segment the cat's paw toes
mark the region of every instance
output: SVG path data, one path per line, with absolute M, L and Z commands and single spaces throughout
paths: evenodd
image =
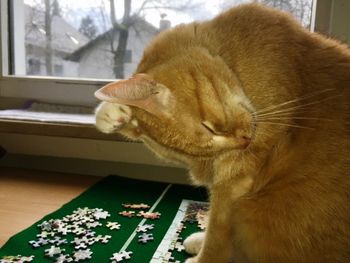
M 198 254 L 202 246 L 205 234 L 204 232 L 199 232 L 195 233 L 186 238 L 183 244 L 186 252 L 193 255 Z
M 188 259 L 184 262 L 187 263 L 198 263 L 197 257 L 193 257 Z
M 117 131 L 122 128 L 125 124 L 130 123 L 132 114 L 130 107 L 123 105 L 114 103 L 102 102 L 97 108 L 95 114 L 96 124 L 96 128 L 102 132 L 107 133 L 111 133 Z

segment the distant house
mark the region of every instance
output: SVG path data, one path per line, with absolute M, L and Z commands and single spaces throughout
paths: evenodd
M 105 78 L 108 79 L 115 78 L 113 72 L 114 58 L 111 49 L 111 45 L 118 46 L 119 33 L 118 29 L 110 29 L 110 30 L 100 35 L 96 38 L 72 53 L 68 58 L 72 61 L 79 63 L 79 67 L 78 71 L 79 77 Z M 153 37 L 159 33 L 159 29 L 155 27 L 143 19 L 137 17 L 133 25 L 129 30 L 129 34 L 127 44 L 127 50 L 125 55 L 124 76 L 127 77 L 131 75 L 135 69 L 142 56 L 144 48 L 150 41 Z
M 78 31 L 60 16 L 52 16 L 51 24 L 52 46 L 51 56 L 52 58 L 52 75 L 57 76 L 65 76 L 78 77 L 78 64 L 64 58 L 87 43 L 89 39 Z M 31 6 L 25 5 L 25 39 L 26 61 L 26 71 L 27 75 L 48 75 L 46 71 L 46 55 L 48 51 L 47 46 L 47 38 L 45 28 L 45 13 Z

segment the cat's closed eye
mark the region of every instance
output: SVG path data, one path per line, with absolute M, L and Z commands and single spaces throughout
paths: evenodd
M 210 132 L 213 134 L 218 135 L 221 133 L 217 131 L 212 123 L 208 121 L 203 121 L 201 124 Z

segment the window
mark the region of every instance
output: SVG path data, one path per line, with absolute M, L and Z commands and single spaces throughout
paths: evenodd
M 132 63 L 132 50 L 126 50 L 126 52 L 124 58 L 124 63 Z
M 211 18 L 221 11 L 230 7 L 235 4 L 250 1 L 209 1 L 199 0 L 193 1 L 130 1 L 130 10 L 123 10 L 123 5 L 119 6 L 123 1 L 99 0 L 91 1 L 75 1 L 59 0 L 25 0 L 17 2 L 17 6 L 22 5 L 19 11 L 13 10 L 18 16 L 23 17 L 24 35 L 20 35 L 15 32 L 14 38 L 18 38 L 25 46 L 25 57 L 34 56 L 36 60 L 45 61 L 43 65 L 47 76 L 83 77 L 88 78 L 122 78 L 131 75 L 140 59 L 143 49 L 151 39 L 163 30 L 179 23 Z M 305 27 L 310 27 L 312 0 L 295 1 L 273 0 L 261 0 L 262 3 L 293 13 Z M 26 71 L 30 75 L 41 75 L 40 71 Z M 127 23 L 122 19 L 125 15 L 131 17 Z M 117 68 L 120 72 L 115 72 L 112 68 Z M 60 70 L 55 64 L 60 64 Z M 144 2 L 145 6 L 139 5 Z
M 210 19 L 222 11 L 234 5 L 249 2 L 259 2 L 292 13 L 306 28 L 313 29 L 312 10 L 316 10 L 312 0 L 219 0 L 215 1 L 195 0 L 178 0 L 174 1 L 156 0 L 138 1 L 134 0 L 126 1 L 130 3 L 130 8 L 122 6 L 124 1 L 108 0 L 9 0 L 0 2 L 1 42 L 0 58 L 1 72 L 0 83 L 2 96 L 11 96 L 27 98 L 36 98 L 53 101 L 89 105 L 96 103 L 92 95 L 95 90 L 108 80 L 129 77 L 135 69 L 142 55 L 144 47 L 161 31 L 181 23 Z M 318 0 L 318 5 L 327 6 L 326 2 L 335 1 Z M 25 90 L 19 80 L 24 78 L 27 80 Z M 124 17 L 130 17 L 127 24 Z M 10 34 L 5 33 L 10 29 Z
M 59 65 L 55 64 L 54 67 L 54 72 L 55 76 L 63 76 L 63 65 Z
M 41 75 L 41 64 L 40 60 L 32 58 L 29 58 L 27 64 L 27 74 L 30 75 Z

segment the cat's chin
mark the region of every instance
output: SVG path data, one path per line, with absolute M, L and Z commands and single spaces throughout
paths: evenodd
M 181 166 L 186 166 L 190 163 L 188 159 L 185 155 L 181 154 L 163 146 L 147 136 L 143 135 L 140 138 L 145 144 L 148 148 L 152 150 L 152 151 L 157 157 L 166 162 L 174 164 Z

